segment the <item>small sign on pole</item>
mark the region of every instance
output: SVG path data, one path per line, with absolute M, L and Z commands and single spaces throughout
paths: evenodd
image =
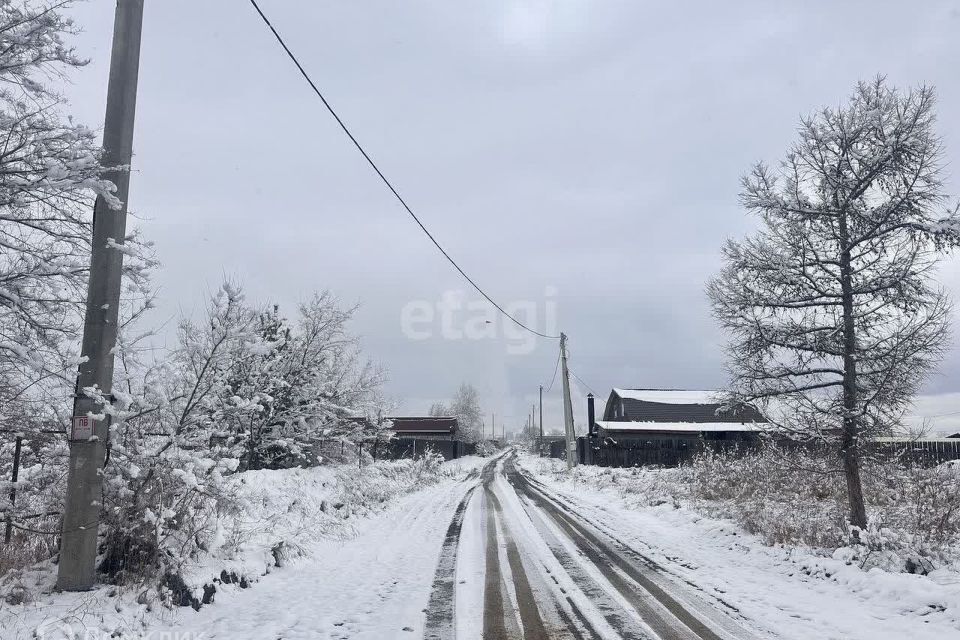
M 70 436 L 70 440 L 75 441 L 82 441 L 89 440 L 94 434 L 94 420 L 88 416 L 73 416 L 72 425 Z

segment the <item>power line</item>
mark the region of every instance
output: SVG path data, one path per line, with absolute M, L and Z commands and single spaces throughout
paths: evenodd
M 558 353 L 557 359 L 554 372 L 549 386 L 547 389 L 547 394 L 551 391 L 555 381 L 559 367 L 560 361 L 560 354 Z
M 960 415 L 960 411 L 955 411 L 947 413 L 930 416 L 916 416 L 924 419 L 933 419 L 952 416 L 956 415 Z
M 568 370 L 571 375 L 577 380 L 591 393 L 596 397 L 597 395 L 589 385 L 588 385 L 574 372 L 568 366 Z
M 522 328 L 531 333 L 544 338 L 553 339 L 559 339 L 559 337 L 542 333 L 527 326 L 508 313 L 471 279 L 439 243 L 421 221 L 354 136 L 318 88 L 304 68 L 259 6 L 256 0 L 249 0 L 265 24 L 273 34 L 280 45 L 337 123 L 382 181 L 429 239 L 450 263 L 481 295 L 501 313 Z

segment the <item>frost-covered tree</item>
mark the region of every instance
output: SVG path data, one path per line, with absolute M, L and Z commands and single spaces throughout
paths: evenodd
M 436 402 L 431 404 L 428 415 L 432 417 L 448 417 L 452 415 L 450 410 L 447 405 L 441 402 Z
M 100 150 L 94 131 L 72 122 L 64 113 L 65 101 L 56 88 L 67 72 L 86 63 L 67 42 L 78 29 L 62 12 L 69 2 L 32 2 L 0 0 L 0 424 L 8 425 L 9 416 L 55 412 L 56 406 L 71 392 L 75 375 L 89 261 L 93 198 L 100 195 L 116 206 L 112 184 L 101 179 Z M 126 283 L 141 290 L 145 284 L 135 263 L 127 274 L 139 277 Z
M 743 241 L 729 241 L 723 249 L 725 267 L 707 287 L 716 317 L 731 337 L 727 356 L 736 399 L 761 405 L 774 422 L 794 434 L 835 443 L 846 480 L 851 525 L 862 528 L 868 524 L 859 475 L 863 438 L 885 433 L 894 428 L 921 381 L 938 360 L 947 338 L 948 301 L 931 280 L 940 249 L 960 241 L 958 211 L 947 209 L 942 180 L 942 146 L 934 131 L 934 91 L 925 87 L 900 93 L 880 79 L 859 85 L 847 104 L 837 109 L 825 109 L 801 122 L 799 139 L 777 171 L 759 164 L 743 180 L 742 204 L 760 219 L 760 230 Z
M 180 322 L 178 346 L 156 363 L 127 362 L 126 392 L 108 409 L 114 413 L 112 463 L 106 466 L 104 499 L 107 539 L 102 570 L 117 581 L 178 570 L 179 564 L 187 561 L 217 535 L 217 513 L 232 508 L 228 477 L 240 470 L 317 464 L 309 454 L 317 437 L 364 438 L 364 429 L 375 429 L 373 418 L 379 408 L 383 372 L 362 356 L 357 340 L 346 327 L 356 309 L 343 307 L 330 293 L 319 293 L 299 307 L 294 322 L 287 321 L 276 306 L 261 307 L 249 303 L 240 287 L 227 283 L 210 298 L 204 318 Z
M 0 430 L 15 430 L 24 436 L 16 508 L 8 502 L 8 481 L 14 443 L 0 438 L 0 511 L 9 516 L 17 538 L 12 548 L 56 548 L 57 514 L 61 512 L 67 445 L 59 434 L 68 422 L 72 406 L 90 261 L 93 202 L 98 195 L 114 206 L 119 205 L 110 182 L 103 180 L 98 137 L 94 131 L 72 121 L 60 90 L 72 70 L 85 64 L 68 42 L 79 30 L 63 12 L 71 2 L 0 0 Z M 144 244 L 130 237 L 125 246 L 124 292 L 120 314 L 115 390 L 123 396 L 124 358 L 135 358 L 139 342 L 132 325 L 150 303 L 149 270 L 153 262 Z
M 248 305 L 241 289 L 228 283 L 211 299 L 207 317 L 201 324 L 187 319 L 180 326 L 180 347 L 174 352 L 171 364 L 174 371 L 167 396 L 171 399 L 165 415 L 157 417 L 180 438 L 188 438 L 192 446 L 212 446 L 217 456 L 237 458 L 244 470 L 304 463 L 311 440 L 320 435 L 336 437 L 363 437 L 357 433 L 358 425 L 373 425 L 380 405 L 380 390 L 384 377 L 383 371 L 363 356 L 357 340 L 346 328 L 356 308 L 345 308 L 328 292 L 319 293 L 299 307 L 296 321 L 290 324 L 275 306 L 262 310 Z
M 449 414 L 457 418 L 461 435 L 467 442 L 477 442 L 483 438 L 482 428 L 483 420 L 482 416 L 483 412 L 479 400 L 479 395 L 475 387 L 468 383 L 462 383 L 448 408 Z
M 243 345 L 249 354 L 235 360 L 234 378 L 231 382 L 232 400 L 236 406 L 223 414 L 231 428 L 228 437 L 244 441 L 244 468 L 284 466 L 303 460 L 309 440 L 321 434 L 343 437 L 363 437 L 356 432 L 358 425 L 372 425 L 384 373 L 371 362 L 362 357 L 357 339 L 348 333 L 347 326 L 356 309 L 341 307 L 338 300 L 328 292 L 322 292 L 300 306 L 296 325 L 288 326 L 276 307 L 259 315 L 255 328 L 255 341 Z

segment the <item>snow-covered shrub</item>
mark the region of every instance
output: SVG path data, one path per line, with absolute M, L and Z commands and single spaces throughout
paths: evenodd
M 872 515 L 866 529 L 850 527 L 847 520 L 844 480 L 837 457 L 804 447 L 787 449 L 771 444 L 757 452 L 744 455 L 705 452 L 680 472 L 679 481 L 688 483 L 684 494 L 693 507 L 712 516 L 732 518 L 748 530 L 763 537 L 770 543 L 799 544 L 828 549 L 848 548 L 851 562 L 893 570 L 925 572 L 937 566 L 960 561 L 960 470 L 953 466 L 923 467 L 898 461 L 864 460 L 864 495 Z
M 234 498 L 229 476 L 249 470 L 311 465 L 312 439 L 319 435 L 347 438 L 371 422 L 351 419 L 375 408 L 381 373 L 360 358 L 356 343 L 344 327 L 353 310 L 343 311 L 329 294 L 320 294 L 301 307 L 297 324 L 288 325 L 275 306 L 263 310 L 249 305 L 239 287 L 226 283 L 210 300 L 206 319 L 181 322 L 178 345 L 167 358 L 149 365 L 126 361 L 126 390 L 107 408 L 112 417 L 112 463 L 105 468 L 104 510 L 106 538 L 99 567 L 111 582 L 120 583 L 161 578 L 167 583 L 176 584 L 183 570 L 220 540 L 222 520 L 243 507 Z
M 715 452 L 708 450 L 696 457 L 686 470 L 689 481 L 690 495 L 702 509 L 735 519 L 750 532 L 760 534 L 770 543 L 802 543 L 820 547 L 836 547 L 842 544 L 846 532 L 843 476 L 823 456 L 813 455 L 803 448 L 788 451 L 771 445 L 756 453 Z
M 831 553 L 850 564 L 922 574 L 943 566 L 960 566 L 960 465 L 950 463 L 929 467 L 908 464 L 900 460 L 864 460 L 864 493 L 871 515 L 867 528 L 858 529 L 848 524 L 844 480 L 837 457 L 826 454 L 823 449 L 766 445 L 759 450 L 715 452 L 708 449 L 680 468 L 608 468 L 581 465 L 568 472 L 562 460 L 540 459 L 533 464 L 539 473 L 552 476 L 556 480 L 619 493 L 626 504 L 640 508 L 663 505 L 682 506 L 714 518 L 730 519 L 772 545 L 805 546 Z
M 69 449 L 61 436 L 30 430 L 25 434 L 21 450 L 21 463 L 17 485 L 16 504 L 10 505 L 10 467 L 14 451 L 14 439 L 0 444 L 0 459 L 8 464 L 0 465 L 0 504 L 13 523 L 11 544 L 0 544 L 0 577 L 12 569 L 23 567 L 48 558 L 56 553 L 60 526 L 60 514 L 63 508 L 62 499 L 65 487 L 64 470 Z M 4 517 L 0 522 L 0 531 L 5 527 Z
M 615 490 L 630 506 L 643 507 L 665 504 L 678 505 L 681 498 L 689 494 L 688 469 L 649 467 L 615 468 L 580 465 L 568 472 L 564 460 L 553 458 L 539 458 L 535 464 L 539 473 L 551 475 L 557 481 L 569 481 L 576 485 L 587 486 L 600 490 Z
M 367 513 L 373 505 L 385 503 L 404 493 L 426 486 L 434 484 L 446 474 L 455 471 L 447 471 L 443 466 L 443 457 L 435 452 L 428 452 L 414 460 L 406 459 L 390 461 L 383 461 L 363 467 L 344 466 L 337 469 L 337 477 L 342 501 L 354 512 Z
M 476 443 L 476 455 L 487 457 L 494 455 L 500 451 L 500 449 L 494 441 L 482 440 Z

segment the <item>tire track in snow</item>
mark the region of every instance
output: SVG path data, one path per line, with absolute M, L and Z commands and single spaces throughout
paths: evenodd
M 485 640 L 572 638 L 596 640 L 615 637 L 631 640 L 718 640 L 751 637 L 731 630 L 731 624 L 717 624 L 716 616 L 702 610 L 710 606 L 668 591 L 675 584 L 644 561 L 642 555 L 619 544 L 600 527 L 596 527 L 535 480 L 518 471 L 511 456 L 500 456 L 484 465 L 473 485 L 458 503 L 443 542 L 425 615 L 424 639 L 453 640 L 459 634 L 480 635 Z M 458 612 L 456 602 L 458 593 L 476 610 Z M 458 576 L 458 561 L 476 557 L 465 574 Z M 481 486 L 479 502 L 472 502 Z M 470 527 L 465 525 L 468 512 Z
M 466 510 L 479 483 L 470 488 L 458 504 L 446 533 L 435 572 L 427 608 L 424 632 L 424 640 L 452 640 L 455 636 L 454 625 L 456 606 L 455 590 L 456 586 L 456 564 L 463 522 Z M 483 466 L 479 475 L 473 470 L 465 480 L 490 477 L 500 458 L 495 458 Z
M 592 605 L 617 637 L 626 640 L 652 640 L 651 636 L 639 629 L 636 621 L 631 618 L 625 604 L 618 604 L 604 588 L 598 580 L 591 576 L 582 564 L 582 560 L 576 557 L 565 548 L 560 540 L 550 533 L 545 523 L 546 515 L 540 509 L 529 515 L 542 521 L 534 524 L 540 532 L 547 547 L 558 563 L 566 576 Z M 589 618 L 580 609 L 570 597 L 565 598 L 578 622 L 594 637 L 598 637 Z M 574 632 L 578 627 L 569 621 L 567 630 Z M 556 578 L 551 576 L 560 590 L 566 593 Z
M 738 620 L 747 621 L 738 608 L 716 594 L 705 590 L 701 586 L 636 549 L 620 541 L 615 530 L 603 521 L 584 515 L 584 511 L 595 511 L 595 507 L 579 505 L 562 495 L 554 492 L 541 482 L 527 474 L 514 469 L 521 478 L 575 521 L 583 524 L 609 539 L 604 545 L 611 553 L 628 558 L 628 563 L 664 591 L 672 591 L 671 596 L 696 617 L 708 619 L 722 635 L 740 640 L 757 637 L 739 624 Z M 689 593 L 682 588 L 678 590 L 679 582 L 697 593 Z M 720 604 L 727 612 L 719 611 L 712 603 Z M 646 544 L 639 539 L 638 544 Z
M 483 635 L 484 640 L 509 640 L 505 623 L 503 593 L 501 588 L 502 578 L 500 570 L 499 547 L 496 530 L 496 516 L 494 510 L 486 507 L 486 572 L 484 586 Z M 489 501 L 487 491 L 484 497 Z
M 522 620 L 524 602 L 529 603 L 522 632 L 519 628 L 513 638 L 567 638 L 599 640 L 625 639 L 630 640 L 651 640 L 646 627 L 629 604 L 620 597 L 611 597 L 612 587 L 603 587 L 604 578 L 584 570 L 583 564 L 573 556 L 556 532 L 548 525 L 539 511 L 532 512 L 501 472 L 489 475 L 488 489 L 494 500 L 484 500 L 495 506 L 499 520 L 504 523 L 504 544 L 508 557 L 512 546 L 515 564 L 505 569 L 509 581 L 500 582 L 517 596 L 513 601 Z M 530 578 L 537 578 L 536 588 L 530 583 Z
M 516 599 L 523 629 L 523 637 L 528 640 L 549 640 L 549 636 L 545 628 L 532 590 L 521 560 L 518 548 L 509 531 L 505 526 L 504 533 L 507 549 L 507 557 L 515 587 Z M 502 518 L 502 508 L 499 500 L 488 484 L 485 489 L 487 499 L 493 508 L 489 513 L 495 513 L 497 517 Z
M 636 609 L 661 638 L 673 640 L 699 639 L 704 640 L 723 640 L 718 634 L 636 566 L 625 559 L 621 551 L 614 548 L 582 523 L 565 505 L 557 504 L 551 496 L 515 468 L 511 459 L 507 473 L 508 481 L 557 524 L 584 555 Z M 747 638 L 751 635 L 743 629 L 736 637 Z M 639 591 L 630 581 L 641 587 Z
M 455 597 L 455 569 L 457 552 L 464 515 L 475 488 L 472 487 L 458 504 L 444 538 L 427 608 L 424 636 L 425 640 L 451 640 L 454 636 L 453 628 Z

